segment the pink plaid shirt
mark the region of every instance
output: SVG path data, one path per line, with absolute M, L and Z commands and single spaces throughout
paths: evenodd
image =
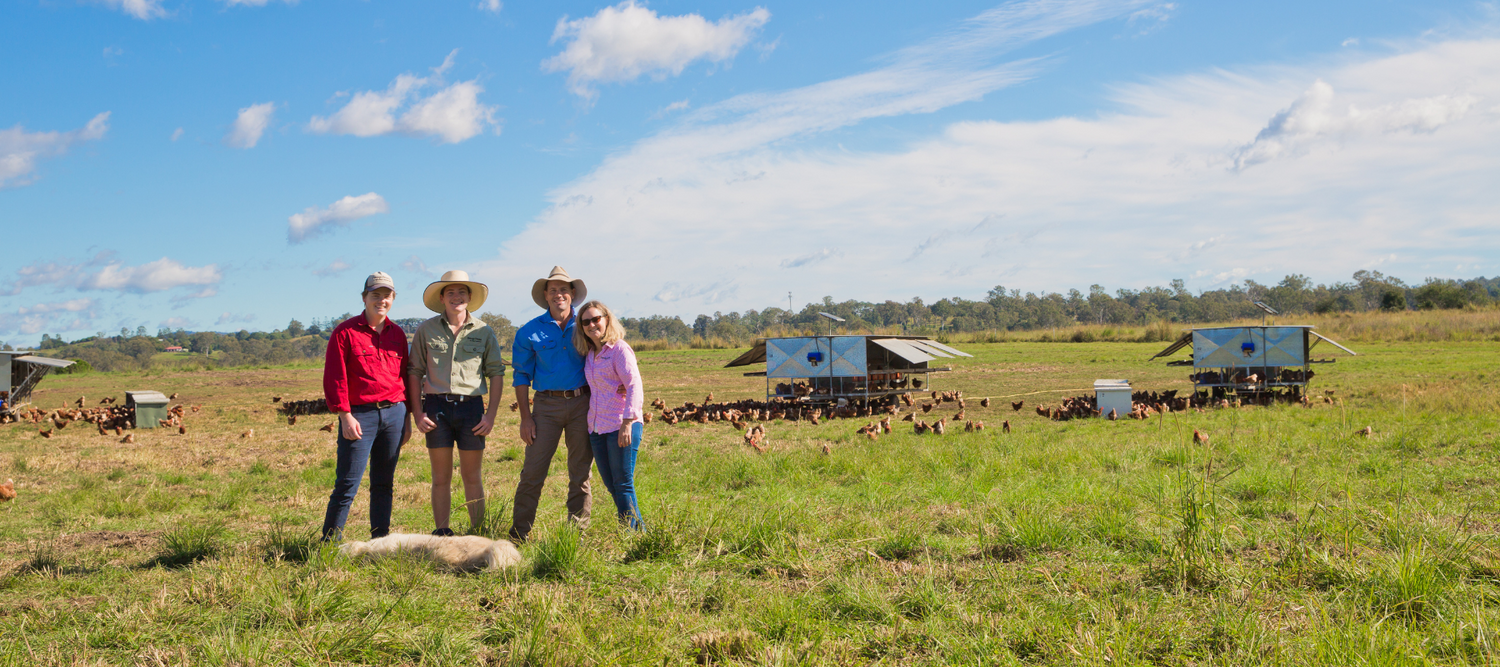
M 590 353 L 585 354 L 585 375 L 591 391 L 588 418 L 589 432 L 602 434 L 618 431 L 622 423 L 641 421 L 643 412 L 643 385 L 634 351 L 625 341 L 621 340 L 605 345 L 596 356 Z

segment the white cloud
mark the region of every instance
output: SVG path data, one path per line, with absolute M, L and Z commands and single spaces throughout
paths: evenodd
M 0 131 L 0 188 L 25 185 L 31 182 L 31 176 L 39 159 L 62 154 L 72 145 L 81 142 L 101 139 L 108 130 L 109 111 L 94 116 L 85 127 L 68 132 L 27 132 L 19 125 Z
M 815 252 L 782 261 L 780 264 L 783 268 L 796 268 L 811 265 L 843 254 L 836 250 L 829 248 L 823 248 Z
M 555 27 L 552 42 L 567 41 L 565 50 L 543 62 L 543 69 L 550 72 L 568 71 L 569 90 L 587 100 L 596 96 L 592 84 L 600 82 L 629 81 L 648 74 L 658 78 L 678 75 L 691 63 L 701 59 L 717 63 L 733 58 L 771 17 L 768 10 L 758 7 L 749 12 L 711 22 L 696 14 L 664 17 L 633 0 L 602 9 L 593 16 L 572 20 L 562 17 Z
M 0 333 L 35 334 L 50 330 L 55 331 L 68 331 L 86 328 L 98 315 L 97 310 L 98 302 L 94 299 L 75 299 L 67 301 L 35 304 L 31 306 L 18 308 L 14 313 L 0 313 Z
M 175 329 L 194 327 L 196 326 L 195 322 L 191 319 L 180 317 L 171 317 L 158 322 L 158 328 Z
M 220 326 L 225 324 L 238 323 L 249 323 L 255 321 L 257 317 L 255 314 L 237 314 L 225 312 L 220 315 L 216 321 L 216 326 Z
M 147 20 L 166 16 L 167 12 L 161 7 L 161 0 L 98 0 L 106 6 L 121 11 L 138 19 Z
M 353 267 L 341 258 L 335 260 L 327 266 L 313 271 L 314 275 L 322 277 L 328 277 L 340 274 Z
M 346 196 L 336 201 L 327 208 L 310 207 L 288 218 L 288 238 L 290 243 L 299 243 L 332 227 L 342 227 L 355 220 L 373 215 L 390 212 L 388 204 L 380 195 L 372 192 L 357 196 Z
M 685 99 L 667 105 L 652 115 L 652 119 L 659 119 L 675 112 L 687 110 L 690 106 L 689 100 Z
M 883 300 L 893 294 L 939 294 L 981 298 L 989 288 L 1060 289 L 1097 282 L 1117 286 L 1163 285 L 1173 278 L 1196 276 L 1197 288 L 1242 278 L 1274 282 L 1289 273 L 1306 273 L 1319 281 L 1344 280 L 1372 259 L 1400 253 L 1380 270 L 1410 276 L 1500 253 L 1494 210 L 1500 210 L 1500 117 L 1475 111 L 1500 99 L 1500 39 L 1412 43 L 1383 55 L 1344 55 L 1338 61 L 1208 71 L 1116 87 L 1110 111 L 1084 117 L 951 123 L 935 135 L 886 151 L 845 151 L 800 140 L 872 117 L 926 112 L 971 100 L 1039 71 L 1038 64 L 997 62 L 993 54 L 1065 28 L 1127 15 L 1129 6 L 1088 3 L 1035 3 L 1006 6 L 943 37 L 902 51 L 877 70 L 794 90 L 742 96 L 686 114 L 673 127 L 606 158 L 594 171 L 549 193 L 552 205 L 473 272 L 493 284 L 521 281 L 553 264 L 588 267 L 588 276 L 610 276 L 590 291 L 621 309 L 684 315 L 785 303 L 785 292 Z M 1318 79 L 1337 95 L 1314 92 L 1273 134 L 1290 146 L 1269 165 L 1233 171 L 1245 144 Z M 607 231 L 611 243 L 558 245 L 558 238 L 591 238 Z M 496 292 L 500 308 L 529 309 L 525 299 Z M 1305 150 L 1303 135 L 1328 141 L 1338 150 Z M 833 247 L 843 254 L 789 266 Z
M 401 74 L 383 91 L 362 91 L 351 94 L 349 103 L 328 117 L 314 116 L 307 127 L 313 132 L 368 137 L 398 132 L 406 134 L 439 137 L 443 143 L 457 143 L 481 134 L 486 128 L 496 125 L 495 114 L 499 108 L 478 103 L 478 95 L 484 91 L 476 80 L 444 85 L 443 75 L 452 67 L 457 51 L 455 49 L 429 77 Z M 424 99 L 416 94 L 428 86 L 440 86 L 439 90 Z M 405 112 L 398 117 L 396 112 L 407 104 Z
M 1320 78 L 1291 105 L 1276 114 L 1251 142 L 1240 147 L 1234 154 L 1233 169 L 1240 170 L 1284 156 L 1301 155 L 1324 143 L 1340 143 L 1356 135 L 1401 132 L 1432 132 L 1445 125 L 1463 118 L 1478 101 L 1472 94 L 1445 94 L 1420 98 L 1410 98 L 1364 110 L 1350 103 L 1343 111 L 1334 107 L 1334 89 Z
M 245 149 L 253 148 L 257 144 L 272 118 L 276 107 L 274 103 L 267 102 L 241 108 L 231 130 L 224 138 L 225 143 L 231 147 Z
M 482 10 L 494 13 L 499 13 L 503 8 L 503 3 L 499 0 L 480 0 L 477 7 Z
M 413 254 L 406 261 L 402 262 L 399 266 L 402 270 L 428 276 L 435 275 L 417 255 Z
M 141 294 L 162 291 L 185 286 L 203 286 L 210 290 L 223 280 L 222 271 L 214 264 L 197 267 L 186 266 L 175 260 L 164 257 L 155 261 L 132 267 L 117 262 L 107 265 L 97 272 L 84 278 L 79 289 L 115 290 Z M 208 296 L 212 294 L 199 292 L 201 296 Z
M 178 141 L 184 134 L 184 129 L 181 127 L 177 127 L 171 135 L 170 140 L 174 142 Z

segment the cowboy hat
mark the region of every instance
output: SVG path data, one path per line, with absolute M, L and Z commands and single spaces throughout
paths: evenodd
M 467 286 L 470 294 L 470 300 L 468 306 L 468 312 L 476 312 L 486 300 L 488 291 L 487 286 L 481 283 L 470 281 L 468 274 L 464 271 L 458 270 L 445 272 L 438 281 L 431 283 L 423 292 L 423 303 L 431 310 L 438 313 L 444 313 L 445 309 L 441 298 L 442 290 L 449 285 L 459 284 Z
M 548 277 L 536 280 L 532 289 L 532 296 L 535 303 L 544 309 L 549 309 L 545 296 L 547 282 L 551 280 L 558 280 L 572 283 L 574 293 L 572 301 L 576 304 L 584 301 L 587 293 L 585 283 L 580 279 L 573 279 L 562 266 L 554 266 Z

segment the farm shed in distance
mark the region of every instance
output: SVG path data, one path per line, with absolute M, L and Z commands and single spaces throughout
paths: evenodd
M 18 407 L 27 403 L 32 390 L 46 374 L 56 369 L 70 367 L 74 362 L 67 360 L 36 356 L 26 350 L 0 350 L 0 370 L 4 371 L 4 385 L 0 390 L 5 392 L 4 412 L 12 412 Z
M 1213 398 L 1223 398 L 1231 394 L 1257 396 L 1288 391 L 1293 398 L 1302 395 L 1313 375 L 1312 364 L 1334 363 L 1334 359 L 1312 359 L 1311 352 L 1316 345 L 1325 341 L 1351 355 L 1356 353 L 1332 340 L 1313 331 L 1313 325 L 1250 325 L 1193 329 L 1150 359 L 1167 357 L 1191 345 L 1193 358 L 1167 362 L 1174 366 L 1192 366 L 1194 370 L 1190 377 L 1194 383 L 1195 393 L 1203 393 Z
M 768 400 L 776 398 L 817 404 L 834 402 L 840 399 L 865 402 L 897 395 L 931 390 L 930 374 L 952 370 L 928 366 L 935 359 L 973 356 L 923 336 L 853 335 L 826 335 L 758 339 L 752 348 L 725 366 L 729 368 L 765 363 L 766 371 L 748 372 L 745 376 L 766 376 Z

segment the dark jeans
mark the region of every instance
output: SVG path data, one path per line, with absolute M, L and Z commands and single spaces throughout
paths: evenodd
M 389 532 L 392 505 L 394 472 L 400 455 L 402 433 L 407 413 L 405 404 L 399 402 L 389 407 L 357 406 L 352 409 L 352 415 L 361 427 L 362 436 L 358 441 L 343 438 L 341 423 L 338 427 L 336 481 L 326 511 L 322 534 L 324 541 L 340 537 L 368 461 L 370 469 L 370 516 L 372 537 L 381 537 Z
M 642 436 L 643 424 L 635 421 L 631 427 L 632 437 L 630 447 L 618 447 L 619 431 L 604 434 L 590 433 L 589 438 L 601 479 L 614 500 L 620 520 L 634 530 L 640 530 L 644 527 L 638 507 L 634 486 L 634 474 L 638 450 Z
M 467 451 L 484 450 L 486 443 L 485 437 L 474 434 L 473 430 L 481 421 L 485 412 L 484 397 L 478 396 L 455 401 L 441 395 L 425 395 L 423 402 L 423 408 L 427 418 L 434 422 L 435 428 L 426 434 L 426 447 L 431 448 L 446 448 L 456 446 L 460 450 Z

